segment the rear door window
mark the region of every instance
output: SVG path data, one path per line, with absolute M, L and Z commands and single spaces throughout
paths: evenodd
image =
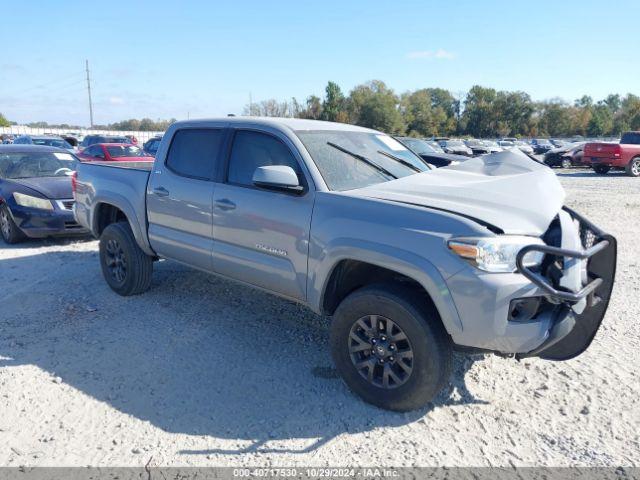
M 176 132 L 172 140 L 166 160 L 166 165 L 168 169 L 181 176 L 206 180 L 212 179 L 223 138 L 223 129 L 183 129 Z

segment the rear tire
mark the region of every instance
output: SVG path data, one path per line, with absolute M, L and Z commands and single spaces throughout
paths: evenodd
M 593 169 L 597 174 L 602 175 L 607 174 L 611 167 L 607 166 L 594 166 Z
M 4 204 L 0 206 L 0 232 L 4 241 L 8 244 L 14 244 L 20 242 L 26 238 L 26 236 L 15 223 L 8 206 Z
M 139 294 L 145 291 L 150 287 L 153 268 L 153 258 L 142 251 L 138 245 L 132 232 L 130 226 L 127 222 L 118 222 L 109 225 L 105 228 L 100 238 L 99 248 L 101 269 L 105 278 L 111 289 L 120 295 L 127 296 Z
M 434 307 L 430 306 L 428 300 L 416 290 L 395 284 L 379 284 L 361 288 L 344 299 L 338 307 L 332 320 L 330 340 L 332 355 L 337 369 L 350 389 L 367 402 L 382 408 L 398 411 L 410 411 L 424 406 L 438 394 L 450 377 L 452 358 L 451 342 Z
M 635 157 L 628 163 L 625 169 L 627 175 L 632 177 L 636 177 L 640 176 L 640 157 Z
M 570 159 L 566 158 L 562 158 L 564 159 L 561 159 L 561 166 L 564 170 L 565 169 L 571 168 L 572 164 Z

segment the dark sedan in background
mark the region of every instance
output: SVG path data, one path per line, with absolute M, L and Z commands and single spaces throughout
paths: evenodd
M 469 157 L 465 156 L 438 152 L 429 142 L 421 139 L 409 137 L 394 137 L 400 142 L 419 156 L 425 161 L 430 164 L 437 167 L 442 167 L 450 165 L 454 165 L 462 161 L 466 161 Z
M 143 148 L 144 152 L 153 157 L 155 157 L 156 154 L 162 139 L 162 136 L 157 136 L 150 139 L 146 142 L 144 143 Z
M 92 134 L 85 136 L 79 146 L 79 150 L 81 151 L 95 144 L 102 143 L 118 143 L 131 144 L 131 140 L 127 136 L 99 135 Z
M 439 144 L 445 153 L 469 156 L 469 157 L 473 156 L 473 152 L 470 148 L 466 146 L 464 142 L 460 140 L 452 140 L 443 140 L 439 141 Z
M 72 175 L 79 159 L 65 150 L 53 147 L 30 145 L 0 145 L 0 233 L 6 243 L 16 243 L 28 237 L 35 238 L 64 235 L 83 235 L 89 233 L 76 222 L 73 215 Z
M 22 144 L 25 145 L 35 145 L 56 147 L 61 148 L 73 153 L 75 148 L 65 139 L 59 136 L 45 135 L 36 136 L 30 135 L 23 135 L 16 138 L 12 143 L 16 145 Z
M 535 154 L 543 154 L 554 148 L 554 145 L 547 139 L 542 139 L 539 138 L 531 140 L 531 145 Z
M 578 143 L 566 143 L 565 145 L 549 150 L 544 156 L 543 162 L 550 167 L 557 167 L 568 168 L 582 164 L 582 159 L 585 142 Z

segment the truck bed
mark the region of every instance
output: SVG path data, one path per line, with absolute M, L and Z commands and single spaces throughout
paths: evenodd
M 142 162 L 82 162 L 78 165 L 76 181 L 74 213 L 77 222 L 89 229 L 95 236 L 99 236 L 99 223 L 97 219 L 102 205 L 113 206 L 125 213 L 137 238 L 143 246 L 147 243 L 146 232 L 139 227 L 146 225 L 146 188 L 153 162 L 146 161 Z

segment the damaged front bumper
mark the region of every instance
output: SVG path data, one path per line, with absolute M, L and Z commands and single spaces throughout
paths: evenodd
M 555 309 L 547 338 L 536 348 L 525 353 L 517 353 L 515 358 L 523 358 L 535 356 L 551 360 L 567 360 L 580 354 L 588 348 L 601 324 L 609 303 L 615 277 L 617 250 L 617 245 L 614 237 L 604 232 L 571 209 L 563 207 L 578 226 L 582 249 L 569 249 L 545 245 L 528 245 L 518 253 L 517 262 L 518 271 L 541 290 L 548 301 L 557 305 Z M 573 290 L 562 287 L 540 272 L 524 266 L 523 260 L 525 255 L 533 250 L 544 253 L 546 257 L 559 261 L 564 265 L 572 261 L 584 262 L 584 285 Z

